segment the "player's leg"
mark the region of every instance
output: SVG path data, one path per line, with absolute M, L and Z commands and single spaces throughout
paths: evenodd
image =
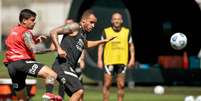
M 67 93 L 70 98 L 69 97 L 69 101 L 79 101 L 82 96 L 83 96 L 84 92 L 84 88 L 81 82 L 80 81 L 78 76 L 74 70 L 71 66 L 69 66 L 65 63 L 66 64 L 61 64 L 53 66 L 53 70 L 58 74 L 58 78 L 57 80 L 59 81 L 60 85 L 63 85 L 66 93 Z
M 57 75 L 52 69 L 45 65 L 40 69 L 39 73 L 38 71 L 38 76 L 40 76 L 44 78 L 45 78 L 46 83 L 48 84 L 52 84 L 53 85 L 57 77 Z
M 65 88 L 65 92 L 69 95 L 70 99 L 69 97 L 69 101 L 79 101 L 82 97 L 84 94 L 84 90 L 82 85 L 78 78 L 79 77 L 75 77 L 70 74 L 71 73 L 64 71 L 68 74 L 67 75 L 61 76 L 61 79 L 59 80 L 60 84 L 63 84 Z M 60 74 L 59 77 L 60 78 Z
M 53 88 L 53 86 L 57 78 L 57 74 L 51 69 L 47 66 L 44 65 L 38 73 L 38 76 L 40 76 L 46 79 L 45 80 L 45 81 L 47 85 L 52 85 L 52 90 Z M 55 95 L 50 92 L 46 91 L 48 93 L 46 93 L 41 97 L 44 99 L 50 101 L 48 100 L 53 101 L 51 100 L 56 101 L 62 101 L 62 97 Z
M 64 85 L 60 84 L 59 84 L 58 93 L 64 100 L 65 91 L 64 88 L 65 90 Z
M 118 95 L 118 101 L 123 101 L 123 97 L 125 92 L 124 93 L 125 83 L 125 75 L 123 74 L 118 74 L 117 77 L 117 81 Z
M 23 78 L 21 74 L 21 78 L 19 75 L 15 75 L 17 76 L 15 80 L 11 80 L 13 81 L 13 87 L 16 92 L 17 99 L 20 101 L 27 101 L 29 99 L 28 94 L 28 93 L 25 89 L 26 86 L 25 81 L 26 77 L 25 79 L 26 76 L 24 77 Z M 20 81 L 17 81 L 18 80 Z
M 25 90 L 23 88 L 22 90 L 16 91 L 16 94 L 18 101 L 27 101 L 27 98 L 25 94 Z
M 41 77 L 45 79 L 46 84 L 53 85 L 54 85 L 55 81 L 56 81 L 57 75 L 52 69 L 47 66 L 42 64 L 39 62 L 30 60 L 26 60 L 25 62 L 24 60 L 25 64 L 24 66 L 28 75 L 36 77 Z M 45 93 L 42 97 L 43 99 L 50 100 L 54 99 L 55 100 L 62 100 L 62 98 L 51 93 Z
M 125 94 L 124 90 L 125 86 L 125 73 L 126 69 L 125 65 L 117 65 L 117 70 L 118 68 L 117 73 L 118 73 L 117 76 L 116 80 L 117 80 L 118 96 L 117 94 L 118 98 L 118 101 L 123 101 L 124 94 Z
M 83 84 L 82 75 L 82 69 L 80 67 L 80 63 L 78 63 L 76 68 L 75 69 L 76 72 L 81 83 Z M 83 101 L 84 99 L 83 93 L 79 101 Z
M 105 66 L 104 71 L 104 79 L 103 90 L 102 88 L 103 92 L 102 90 L 103 96 L 103 101 L 109 101 L 110 89 L 112 82 L 112 73 L 111 73 L 113 69 L 113 66 Z
M 73 94 L 70 98 L 69 101 L 80 101 L 81 98 L 84 94 L 84 90 L 82 89 L 80 89 L 74 93 Z
M 78 101 L 84 101 L 84 94 L 82 94 L 80 100 Z
M 25 89 L 26 85 L 25 82 L 26 76 L 27 76 L 25 72 L 23 72 L 23 69 L 22 71 L 24 64 L 23 66 L 23 62 L 19 61 L 15 61 L 17 62 L 12 62 L 8 64 L 6 64 L 7 70 L 8 68 L 9 75 L 12 81 L 12 86 L 16 94 L 16 96 L 18 100 L 19 101 L 26 101 L 28 100 L 27 93 Z

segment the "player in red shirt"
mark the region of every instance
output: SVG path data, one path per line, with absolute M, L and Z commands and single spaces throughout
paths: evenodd
M 51 69 L 47 66 L 39 62 L 35 61 L 35 53 L 37 53 L 37 50 L 35 44 L 42 42 L 42 40 L 47 38 L 44 36 L 34 36 L 31 30 L 34 28 L 36 16 L 36 13 L 29 9 L 24 9 L 20 12 L 19 19 L 20 23 L 18 25 L 11 29 L 10 33 L 7 38 L 5 42 L 6 46 L 7 46 L 7 50 L 5 54 L 5 58 L 4 61 L 3 61 L 7 68 L 11 79 L 12 79 L 13 87 L 16 92 L 19 101 L 26 101 L 30 98 L 27 98 L 24 94 L 25 90 L 24 89 L 26 85 L 25 80 L 27 76 L 28 75 L 36 77 L 38 76 L 43 78 L 46 79 L 46 83 L 54 85 L 53 84 L 57 77 L 57 74 Z M 52 101 L 58 101 L 62 98 L 53 94 L 45 94 L 43 97 Z

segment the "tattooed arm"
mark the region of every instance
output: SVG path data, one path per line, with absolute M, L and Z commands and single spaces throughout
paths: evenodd
M 37 49 L 37 48 L 34 41 L 32 36 L 30 32 L 25 32 L 24 35 L 24 41 L 26 45 L 30 50 L 31 51 L 34 53 L 40 54 L 52 51 L 49 49 Z
M 58 27 L 54 29 L 50 32 L 51 38 L 55 47 L 55 48 L 57 51 L 60 57 L 65 58 L 66 58 L 67 54 L 60 46 L 58 40 L 58 34 L 72 34 L 76 33 L 79 29 L 79 27 L 80 29 L 79 24 L 75 23 L 71 23 L 61 26 Z
M 36 49 L 34 41 L 32 36 L 30 32 L 25 32 L 24 35 L 24 41 L 26 45 L 30 50 L 31 51 L 35 53 L 36 51 Z
M 50 31 L 51 38 L 53 42 L 53 43 L 55 46 L 56 50 L 60 49 L 59 43 L 58 40 L 58 35 L 61 34 L 73 34 L 71 33 L 75 32 L 79 30 L 79 24 L 75 23 L 68 23 L 70 24 L 66 24 L 62 26 L 60 26 Z

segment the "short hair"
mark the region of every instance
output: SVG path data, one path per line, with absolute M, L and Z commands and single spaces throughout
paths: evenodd
M 85 19 L 91 15 L 95 15 L 94 11 L 90 9 L 88 10 L 86 10 L 82 15 L 81 20 Z
M 112 13 L 112 18 L 113 16 L 113 15 L 118 14 L 123 18 L 123 16 L 121 12 L 117 11 L 116 11 Z
M 19 17 L 19 21 L 22 22 L 24 18 L 25 19 L 29 19 L 31 17 L 36 17 L 36 13 L 33 11 L 29 9 L 24 9 L 22 10 L 21 11 Z

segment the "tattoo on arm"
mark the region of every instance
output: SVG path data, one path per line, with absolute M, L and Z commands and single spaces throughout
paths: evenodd
M 72 23 L 64 25 L 63 29 L 64 33 L 74 32 L 78 30 L 79 28 L 79 24 L 77 23 Z
M 37 51 L 36 50 L 33 39 L 32 38 L 32 37 L 31 33 L 27 32 L 25 32 L 24 35 L 24 41 L 27 47 L 33 52 Z

